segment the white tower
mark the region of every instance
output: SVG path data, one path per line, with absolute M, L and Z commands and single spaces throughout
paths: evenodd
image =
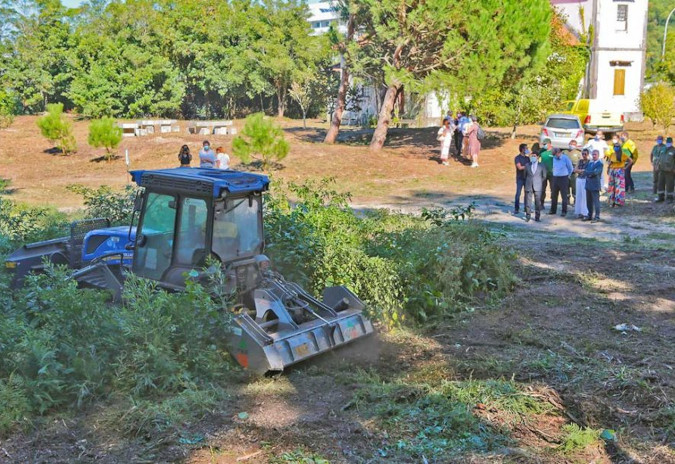
M 613 107 L 623 112 L 628 120 L 642 118 L 638 100 L 643 87 L 646 64 L 646 48 L 648 0 L 594 0 L 592 6 L 593 38 L 588 89 L 590 98 L 594 98 L 611 103 Z
M 578 33 L 592 30 L 591 57 L 586 85 L 587 97 L 610 103 L 612 107 L 624 113 L 627 119 L 641 119 L 642 115 L 639 107 L 638 100 L 643 85 L 646 66 L 646 43 L 648 15 L 648 0 L 551 0 L 552 4 L 566 17 L 568 27 Z

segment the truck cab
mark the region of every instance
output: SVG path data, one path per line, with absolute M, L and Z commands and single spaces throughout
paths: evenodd
M 132 171 L 132 178 L 141 187 L 145 188 L 140 207 L 140 216 L 134 246 L 135 250 L 132 268 L 134 274 L 157 281 L 161 285 L 173 288 L 184 286 L 186 272 L 203 268 L 210 257 L 226 265 L 238 261 L 249 261 L 264 251 L 264 240 L 262 218 L 262 193 L 268 188 L 269 182 L 267 176 L 223 170 L 191 168 L 178 168 L 173 169 L 146 171 Z

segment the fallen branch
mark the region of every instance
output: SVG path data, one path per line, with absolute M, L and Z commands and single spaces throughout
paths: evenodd
M 259 455 L 264 452 L 262 451 L 264 450 L 260 450 L 253 453 L 239 457 L 236 460 L 236 462 L 241 462 L 249 459 Z

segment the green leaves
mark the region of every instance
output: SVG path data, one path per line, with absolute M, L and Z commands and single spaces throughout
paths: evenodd
M 675 116 L 675 88 L 669 84 L 663 83 L 659 83 L 640 94 L 640 106 L 645 115 L 651 119 L 654 125 L 658 124 L 662 126 L 666 132 L 672 123 L 672 120 Z
M 105 117 L 104 118 L 90 122 L 89 130 L 88 143 L 94 147 L 104 147 L 106 150 L 106 158 L 110 160 L 112 156 L 111 150 L 118 146 L 122 139 L 122 132 L 121 128 L 117 126 L 116 122 L 113 118 Z
M 63 116 L 63 104 L 51 104 L 47 105 L 48 114 L 41 117 L 36 122 L 41 131 L 42 135 L 51 141 L 62 154 L 67 155 L 76 151 L 77 147 L 75 139 L 72 133 L 72 122 Z
M 280 161 L 285 158 L 290 149 L 289 143 L 285 140 L 283 130 L 276 125 L 271 119 L 267 118 L 261 113 L 256 113 L 247 117 L 244 127 L 240 135 L 233 140 L 233 151 L 234 155 L 240 157 L 244 163 L 250 162 L 252 156 L 257 155 L 261 156 L 263 169 L 267 169 L 272 161 Z

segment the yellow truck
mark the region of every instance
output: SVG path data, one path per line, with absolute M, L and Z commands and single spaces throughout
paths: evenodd
M 624 114 L 611 108 L 611 104 L 594 99 L 581 99 L 574 101 L 564 101 L 565 109 L 562 113 L 576 115 L 582 123 L 583 127 L 586 132 L 594 133 L 600 130 L 606 133 L 614 133 L 623 131 L 625 121 Z

